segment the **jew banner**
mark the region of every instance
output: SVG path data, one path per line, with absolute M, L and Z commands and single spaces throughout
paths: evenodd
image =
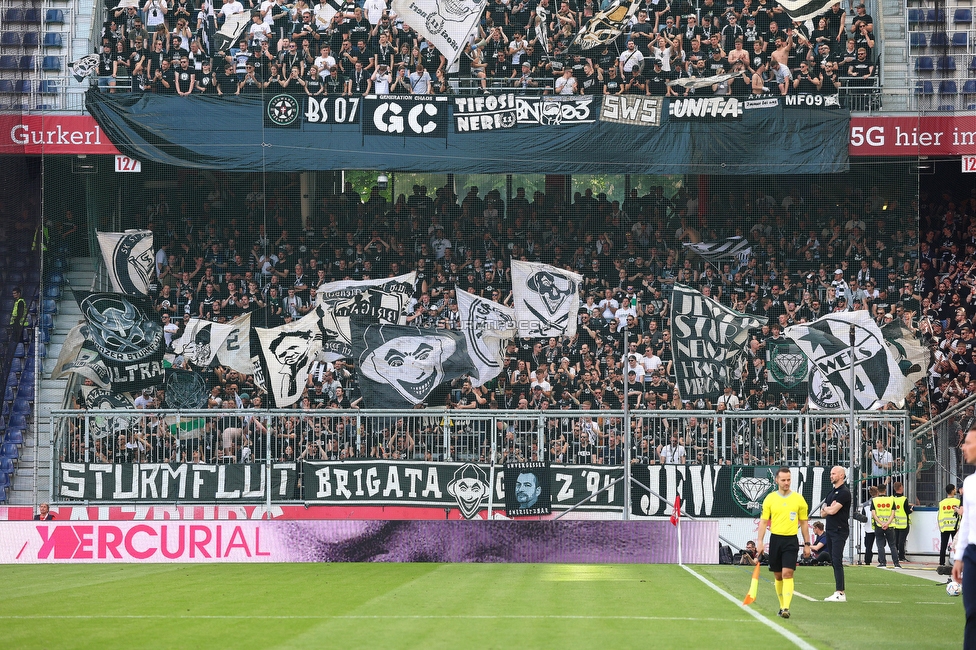
M 167 463 L 109 464 L 61 463 L 58 496 L 67 499 L 83 499 L 91 501 L 194 501 L 198 502 L 264 500 L 268 497 L 267 472 L 264 464 L 226 464 L 216 465 Z M 270 492 L 271 500 L 289 500 L 293 498 L 298 476 L 296 463 L 272 463 Z
M 601 48 L 614 42 L 627 28 L 641 3 L 633 0 L 614 0 L 607 9 L 595 13 L 580 30 L 575 39 L 568 49 L 567 54 L 581 54 L 586 56 L 596 48 Z
M 86 341 L 98 354 L 108 371 L 113 392 L 129 392 L 159 383 L 164 375 L 163 358 L 165 347 L 162 323 L 148 296 L 129 296 L 118 293 L 102 293 L 74 292 L 86 322 L 82 332 Z
M 798 403 L 804 403 L 808 395 L 808 386 L 809 366 L 806 355 L 802 351 L 794 342 L 788 339 L 775 339 L 771 338 L 766 340 L 767 356 L 767 380 L 768 392 L 775 396 L 788 395 L 797 399 Z
M 530 462 L 522 462 L 506 463 L 504 469 L 505 499 L 506 516 L 511 517 L 534 515 L 546 515 L 551 513 L 551 495 L 550 472 L 548 464 L 544 462 L 534 461 Z
M 515 337 L 515 318 L 513 310 L 500 304 L 480 297 L 456 287 L 456 294 L 461 320 L 461 331 L 464 335 L 470 352 L 477 368 L 477 374 L 471 378 L 472 385 L 480 386 L 498 375 L 503 367 L 504 353 L 508 341 Z
M 310 366 L 321 349 L 321 334 L 318 324 L 318 314 L 313 310 L 297 321 L 271 329 L 255 328 L 260 344 L 260 355 L 266 391 L 274 398 L 274 407 L 281 408 L 291 405 L 299 400 L 306 385 Z
M 913 386 L 889 348 L 878 325 L 865 310 L 827 314 L 810 324 L 795 325 L 785 329 L 784 335 L 795 342 L 810 360 L 812 366 L 809 404 L 812 408 L 833 409 L 850 409 L 849 399 L 853 391 L 855 408 L 863 410 L 901 401 Z M 853 365 L 854 387 L 850 386 Z
M 392 7 L 397 16 L 435 46 L 447 59 L 448 67 L 452 66 L 458 59 L 469 34 L 476 30 L 476 26 L 482 12 L 487 4 L 487 0 L 476 0 L 469 2 L 438 0 L 392 0 Z
M 513 260 L 511 264 L 514 302 L 514 311 L 518 329 L 517 334 L 524 337 L 574 336 L 577 329 L 577 316 L 580 304 L 579 289 L 583 279 L 581 275 L 545 264 Z
M 469 350 L 465 338 L 461 333 L 442 329 L 425 329 L 409 326 L 368 324 L 353 319 L 351 326 L 353 346 L 360 388 L 367 408 L 410 408 L 423 402 L 438 385 L 465 375 L 475 376 L 478 370 Z
M 695 253 L 712 264 L 717 265 L 726 260 L 735 259 L 743 265 L 751 254 L 751 245 L 745 237 L 735 236 L 721 241 L 693 243 L 682 242 L 685 249 Z
M 131 295 L 148 295 L 150 279 L 155 276 L 155 253 L 153 247 L 153 233 L 149 230 L 129 230 L 124 232 L 98 232 L 97 237 L 102 254 L 106 271 L 110 279 L 114 291 Z
M 726 307 L 688 286 L 675 283 L 672 298 L 671 312 L 672 324 L 672 352 L 679 393 L 683 400 L 709 399 L 714 400 L 723 392 L 724 387 L 732 382 L 741 355 L 749 337 L 749 330 L 761 327 L 767 319 L 742 314 Z

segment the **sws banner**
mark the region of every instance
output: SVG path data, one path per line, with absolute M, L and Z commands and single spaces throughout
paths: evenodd
M 770 466 L 697 465 L 635 465 L 631 470 L 635 482 L 632 488 L 632 513 L 641 516 L 667 516 L 677 495 L 681 495 L 683 512 L 695 517 L 733 517 L 754 518 L 759 516 L 763 498 L 775 488 L 774 476 L 779 467 Z M 790 467 L 793 491 L 798 492 L 805 498 L 811 510 L 819 504 L 830 490 L 829 466 Z M 652 494 L 642 485 L 647 487 L 656 494 Z
M 443 509 L 457 508 L 466 519 L 473 519 L 488 506 L 489 485 L 489 464 L 450 462 L 439 463 L 373 460 L 367 461 L 347 461 L 308 461 L 304 462 L 303 479 L 306 502 L 322 505 L 369 505 L 416 506 Z M 616 485 L 601 493 L 597 493 L 623 474 L 623 468 L 594 465 L 551 465 L 549 469 L 551 480 L 551 504 L 553 510 L 565 510 L 591 495 L 578 510 L 611 510 L 623 507 L 623 491 Z M 505 470 L 496 467 L 494 491 L 494 506 L 500 511 L 505 508 Z
M 448 133 L 449 107 L 446 96 L 395 95 L 365 96 L 363 103 L 364 107 L 363 130 L 365 135 L 388 135 L 406 137 L 428 137 L 445 139 Z
M 167 463 L 119 464 L 61 463 L 58 497 L 69 499 L 82 499 L 90 501 L 196 501 L 200 502 L 266 500 L 267 472 L 264 464 L 238 464 L 218 465 Z M 298 476 L 296 463 L 271 463 L 271 500 L 293 500 Z

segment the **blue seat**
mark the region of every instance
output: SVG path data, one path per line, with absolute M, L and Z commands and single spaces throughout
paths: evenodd
M 48 314 L 56 314 L 58 310 L 57 302 L 52 299 L 44 299 L 42 302 L 42 309 L 43 313 Z
M 11 361 L 10 372 L 22 373 L 25 367 L 24 358 L 13 358 Z
M 33 365 L 29 365 L 24 370 L 21 375 L 19 384 L 33 384 L 35 376 L 34 371 Z
M 11 482 L 10 476 L 8 474 L 0 472 L 0 490 L 4 490 L 10 486 Z
M 907 12 L 908 20 L 910 24 L 915 24 L 920 23 L 924 21 L 924 14 L 923 10 L 915 8 L 909 8 Z
M 937 108 L 938 111 L 943 112 L 952 112 L 956 109 L 954 105 L 944 104 L 946 105 L 939 105 Z
M 6 488 L 0 488 L 0 502 L 6 503 L 7 499 L 6 492 Z
M 0 45 L 7 47 L 19 47 L 22 43 L 21 32 L 12 32 L 8 31 L 1 34 L 0 37 Z
M 42 342 L 38 342 L 37 347 L 38 354 L 41 359 L 46 359 L 48 351 L 47 344 Z
M 965 82 L 962 90 L 963 94 L 976 94 L 976 79 L 970 79 Z
M 940 95 L 956 95 L 958 92 L 958 90 L 956 82 L 952 80 L 942 80 L 939 84 L 938 91 Z
M 17 8 L 9 8 L 4 14 L 4 18 L 6 22 L 11 23 L 18 23 L 24 21 L 24 13 L 23 9 Z
M 7 433 L 4 439 L 6 443 L 14 444 L 20 446 L 24 444 L 23 430 L 19 429 L 8 429 Z
M 61 64 L 60 57 L 54 56 L 44 56 L 43 58 L 42 69 L 46 72 L 57 72 L 61 70 Z
M 4 443 L 0 452 L 2 456 L 11 460 L 15 460 L 19 458 L 19 449 L 17 445 L 9 443 Z
M 21 71 L 25 71 L 29 72 L 34 71 L 35 67 L 35 56 L 27 55 L 20 58 L 18 67 Z
M 5 402 L 11 402 L 16 399 L 17 395 L 17 388 L 8 385 L 5 390 L 4 399 Z
M 13 462 L 11 459 L 0 456 L 0 472 L 9 475 L 15 471 L 15 467 Z
M 953 23 L 959 25 L 967 25 L 972 23 L 972 10 L 968 8 L 958 8 L 954 10 L 953 19 Z
M 930 23 L 944 23 L 946 16 L 944 9 L 927 9 L 929 10 L 922 10 L 925 11 L 925 22 Z
M 9 94 L 14 92 L 14 88 L 13 81 L 4 79 L 5 80 L 0 80 L 0 93 Z
M 41 330 L 39 337 L 39 341 L 44 344 L 50 343 L 51 338 L 50 331 Z
M 976 57 L 973 57 L 970 62 L 968 69 L 972 72 L 976 72 Z
M 33 383 L 21 383 L 15 390 L 15 399 L 22 400 L 28 402 L 34 401 L 34 387 Z
M 934 70 L 934 61 L 933 57 L 927 56 L 921 56 L 916 59 L 915 68 L 917 72 L 928 72 Z
M 29 94 L 31 91 L 31 81 L 28 79 L 24 79 L 20 80 L 14 80 L 14 92 L 22 94 Z
M 44 294 L 45 298 L 56 300 L 60 299 L 61 295 L 61 287 L 57 284 L 49 284 L 45 289 Z
M 50 32 L 44 34 L 43 44 L 45 48 L 56 47 L 62 47 L 63 43 L 62 34 L 55 32 Z
M 24 13 L 23 22 L 27 23 L 36 24 L 41 22 L 41 14 L 40 9 L 32 8 L 34 9 L 27 9 Z
M 951 43 L 952 47 L 957 47 L 964 48 L 968 46 L 968 32 L 956 32 L 952 34 Z
M 19 59 L 17 56 L 9 55 L 2 55 L 0 58 L 0 70 L 17 70 L 18 68 Z
M 38 32 L 34 31 L 24 33 L 23 40 L 23 47 L 28 48 L 36 48 L 39 43 L 39 37 Z
M 32 405 L 28 400 L 18 399 L 13 402 L 12 413 L 13 416 L 21 415 L 26 416 L 30 414 L 32 410 Z M 11 426 L 13 426 L 13 420 L 11 420 Z
M 915 90 L 916 94 L 921 95 L 934 95 L 933 85 L 932 81 L 925 81 L 917 81 Z
M 936 66 L 937 70 L 942 71 L 956 71 L 956 64 L 954 56 L 944 56 L 938 58 Z
M 49 330 L 53 330 L 54 326 L 54 320 L 53 315 L 49 314 L 41 314 L 41 328 Z
M 910 46 L 914 48 L 925 48 L 927 45 L 927 39 L 925 33 L 921 32 L 910 32 Z
M 48 24 L 64 24 L 65 20 L 64 11 L 60 9 L 48 9 L 46 12 L 44 22 Z
M 17 413 L 15 413 L 10 416 L 8 423 L 8 429 L 17 428 L 26 428 L 27 424 L 26 419 L 26 415 Z
M 929 40 L 930 46 L 934 48 L 945 47 L 949 45 L 949 39 L 947 33 L 943 32 L 936 32 L 931 35 Z
M 21 342 L 16 345 L 14 353 L 14 358 L 23 358 L 27 356 L 25 346 L 23 342 Z

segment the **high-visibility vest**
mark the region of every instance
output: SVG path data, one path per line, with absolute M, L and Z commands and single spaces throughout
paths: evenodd
M 958 525 L 958 520 L 954 508 L 958 508 L 960 504 L 960 500 L 955 497 L 948 497 L 939 502 L 938 521 L 938 525 L 940 532 L 950 532 L 956 530 Z
M 29 323 L 26 302 L 22 297 L 15 300 L 13 307 L 10 320 L 10 325 L 17 326 L 15 325 L 25 326 Z M 20 319 L 17 315 L 20 309 Z
M 872 498 L 872 503 L 874 507 L 875 517 L 882 522 L 886 521 L 892 514 L 894 503 L 894 498 L 887 496 L 881 496 Z M 874 523 L 877 527 L 880 524 Z
M 909 523 L 907 514 L 905 508 L 907 497 L 903 495 L 893 497 L 894 518 L 892 522 L 892 528 L 897 529 L 906 529 Z

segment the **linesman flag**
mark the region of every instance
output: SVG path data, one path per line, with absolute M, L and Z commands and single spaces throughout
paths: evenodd
M 758 585 L 761 567 L 757 557 L 751 579 L 750 588 L 743 602 L 744 605 L 749 605 L 756 601 L 758 591 Z

